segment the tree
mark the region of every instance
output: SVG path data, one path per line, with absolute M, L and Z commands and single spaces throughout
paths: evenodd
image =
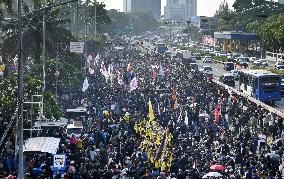
M 0 87 L 0 120 L 6 118 L 6 119 L 12 117 L 12 115 L 16 112 L 17 104 L 18 89 L 17 76 L 15 75 L 11 75 L 2 79 L 1 78 Z M 31 76 L 26 76 L 24 79 L 24 89 L 25 87 L 24 101 L 30 101 L 32 95 L 37 94 L 41 92 L 42 81 L 39 80 Z M 51 117 L 50 113 L 51 114 L 56 118 L 58 119 L 61 115 L 60 111 L 55 102 L 54 98 L 52 99 L 50 98 L 51 94 L 46 93 L 44 96 L 44 104 L 45 108 L 44 113 L 45 116 Z M 30 105 L 24 105 L 25 109 L 30 109 Z M 38 106 L 34 106 L 34 111 L 38 110 Z
M 221 31 L 229 31 L 233 30 L 234 26 L 233 21 L 234 16 L 235 18 L 235 13 L 231 10 L 230 9 L 228 4 L 226 0 L 224 0 L 220 5 L 218 10 L 216 11 L 215 16 L 216 17 L 219 19 L 218 22 L 218 30 Z
M 84 78 L 81 70 L 77 67 L 72 64 L 65 61 L 60 61 L 56 62 L 56 59 L 48 59 L 46 62 L 46 91 L 50 92 L 55 93 L 56 84 L 55 81 L 56 67 L 56 63 L 58 63 L 58 69 L 59 73 L 58 78 L 58 92 L 61 94 L 75 92 L 79 92 L 82 86 L 82 82 L 84 81 Z M 32 73 L 31 75 L 37 79 L 42 79 L 42 64 L 34 64 L 32 68 Z
M 106 5 L 102 2 L 101 3 L 97 2 L 90 2 L 87 7 L 86 3 L 82 3 L 78 4 L 77 10 L 78 14 L 76 16 L 75 21 L 75 25 L 73 31 L 73 33 L 78 34 L 84 34 L 85 19 L 86 17 L 86 22 L 88 22 L 88 34 L 90 35 L 94 33 L 95 27 L 95 21 L 96 23 L 97 32 L 101 33 L 102 31 L 103 26 L 111 23 L 111 21 L 108 15 L 108 13 L 106 9 L 105 10 Z
M 63 18 L 59 18 L 60 12 L 60 8 L 52 8 L 54 9 L 49 9 L 44 12 L 33 13 L 24 17 L 23 22 L 23 29 L 24 55 L 25 59 L 32 57 L 36 63 L 40 63 L 40 57 L 42 53 L 42 44 L 43 28 L 42 21 L 43 23 L 43 18 L 45 15 L 46 31 L 46 50 L 47 56 L 55 51 L 57 47 L 56 43 L 63 43 L 68 44 L 73 38 L 72 33 L 61 25 L 63 25 L 70 22 L 70 19 Z M 3 25 L 2 30 L 5 32 L 1 50 L 4 58 L 8 61 L 14 58 L 17 52 L 16 45 L 17 47 L 17 36 L 18 34 L 17 23 L 9 23 Z M 30 13 L 46 5 L 47 6 L 52 4 L 50 2 L 46 4 L 42 4 L 40 0 L 33 0 L 33 6 L 29 7 L 24 4 L 23 10 L 25 14 Z
M 267 49 L 271 51 L 279 52 L 280 50 L 283 51 L 284 49 L 284 15 L 283 13 L 281 14 L 277 14 L 273 15 L 266 20 L 263 25 L 262 24 L 259 30 L 259 34 L 260 36 L 263 40 Z

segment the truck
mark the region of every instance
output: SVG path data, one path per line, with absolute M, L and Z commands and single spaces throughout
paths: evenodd
M 182 61 L 185 65 L 189 65 L 191 63 L 196 63 L 196 57 L 191 55 L 191 52 L 183 52 L 182 55 Z
M 73 123 L 67 125 L 66 131 L 67 137 L 71 137 L 73 133 L 77 138 L 80 137 L 83 132 L 83 126 L 82 121 L 73 121 Z
M 167 50 L 168 52 L 168 49 L 165 44 L 166 43 L 157 43 L 155 47 L 155 52 L 160 54 L 164 54 Z

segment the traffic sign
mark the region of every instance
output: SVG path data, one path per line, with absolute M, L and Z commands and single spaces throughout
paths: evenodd
M 84 49 L 84 42 L 70 42 L 70 52 L 79 53 L 83 53 Z
M 64 154 L 55 154 L 57 155 L 53 155 L 53 162 L 54 160 L 53 165 L 53 167 L 56 168 L 62 168 L 66 167 L 66 155 Z

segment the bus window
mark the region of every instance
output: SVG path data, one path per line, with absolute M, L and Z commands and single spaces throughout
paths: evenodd
M 279 80 L 280 82 L 279 77 L 265 77 L 260 79 L 261 83 L 261 85 L 263 92 L 276 92 L 278 90 Z

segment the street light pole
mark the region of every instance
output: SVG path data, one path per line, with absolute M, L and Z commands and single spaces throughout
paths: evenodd
M 188 43 L 187 47 L 189 47 L 190 37 L 190 25 L 191 21 L 189 20 L 187 20 L 188 28 Z
M 18 88 L 19 92 L 18 101 L 18 122 L 19 142 L 19 177 L 20 179 L 24 178 L 24 168 L 23 163 L 24 159 L 23 146 L 24 145 L 23 140 L 23 99 L 24 95 L 23 82 L 23 77 L 24 73 L 23 68 L 23 37 L 22 30 L 23 32 L 22 15 L 22 0 L 18 0 L 18 53 Z
M 172 21 L 170 21 L 170 42 L 171 44 L 172 36 Z
M 42 13 L 44 13 L 43 18 L 43 24 L 42 22 L 43 30 L 43 46 L 42 59 L 43 67 L 42 65 L 43 71 L 43 88 L 42 90 L 44 94 L 46 87 L 46 83 L 45 76 L 46 78 L 45 67 L 45 59 L 46 43 L 46 31 L 45 16 L 45 11 Z
M 94 28 L 95 33 L 95 37 L 96 39 L 97 31 L 97 1 L 95 0 L 95 13 L 94 11 L 95 15 Z

